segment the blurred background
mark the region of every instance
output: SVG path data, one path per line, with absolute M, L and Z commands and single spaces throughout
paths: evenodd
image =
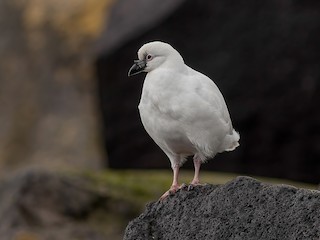
M 186 63 L 214 80 L 224 95 L 235 127 L 241 133 L 240 148 L 233 152 L 220 154 L 203 166 L 203 170 L 214 171 L 207 179 L 212 182 L 225 174 L 262 176 L 286 179 L 312 184 L 319 184 L 320 177 L 320 1 L 281 0 L 236 2 L 232 1 L 206 1 L 164 0 L 160 2 L 153 0 L 0 0 L 0 172 L 3 179 L 0 184 L 0 235 L 8 239 L 119 239 L 128 220 L 139 213 L 147 200 L 155 199 L 171 182 L 170 164 L 167 158 L 149 137 L 141 124 L 137 108 L 144 78 L 143 74 L 128 78 L 127 73 L 141 45 L 149 41 L 160 40 L 170 43 L 182 54 Z M 158 185 L 160 190 L 154 192 L 145 185 L 145 181 Z M 192 169 L 192 162 L 188 161 L 183 169 Z M 131 197 L 124 198 L 121 192 Z

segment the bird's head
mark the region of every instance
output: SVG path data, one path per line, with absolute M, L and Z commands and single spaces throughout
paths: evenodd
M 150 42 L 145 44 L 139 49 L 138 54 L 138 60 L 135 60 L 133 66 L 129 69 L 128 76 L 132 76 L 142 72 L 150 72 L 155 69 L 166 64 L 168 68 L 171 64 L 173 66 L 178 64 L 185 63 L 184 62 L 180 54 L 169 44 L 163 42 L 157 41 L 153 41 L 155 42 Z

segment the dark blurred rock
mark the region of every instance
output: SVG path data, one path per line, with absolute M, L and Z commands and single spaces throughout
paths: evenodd
M 226 98 L 235 128 L 241 133 L 240 148 L 233 152 L 219 155 L 203 167 L 209 169 L 246 173 L 291 179 L 316 183 L 320 183 L 320 113 L 318 105 L 320 101 L 320 36 L 320 1 L 298 1 L 276 0 L 260 2 L 210 1 L 182 1 L 177 9 L 171 14 L 172 9 L 168 9 L 168 15 L 157 16 L 157 21 L 152 21 L 148 27 L 142 28 L 133 21 L 127 22 L 126 28 L 131 28 L 130 35 L 125 35 L 126 39 L 121 39 L 116 47 L 110 50 L 108 46 L 100 50 L 100 55 L 97 61 L 101 107 L 105 128 L 105 141 L 111 167 L 169 167 L 169 162 L 166 157 L 145 132 L 141 123 L 137 109 L 144 77 L 143 74 L 128 79 L 127 73 L 140 46 L 147 42 L 159 39 L 171 43 L 183 56 L 187 64 L 211 77 L 217 84 Z M 140 11 L 132 7 L 136 1 L 122 1 L 117 12 L 122 12 L 122 19 L 133 19 L 125 16 L 136 16 Z M 118 29 L 122 24 L 118 21 L 110 21 L 109 29 Z M 102 41 L 108 42 L 108 35 L 103 35 Z M 192 163 L 186 165 L 192 168 Z
M 180 190 L 174 195 L 161 202 L 157 202 L 149 204 L 144 213 L 128 224 L 124 239 L 128 240 L 151 239 L 219 239 L 259 239 L 263 240 L 280 239 L 284 240 L 299 239 L 320 239 L 320 192 L 315 190 L 299 189 L 290 186 L 265 184 L 248 177 L 239 177 L 230 182 L 219 186 L 208 185 L 195 187 L 192 191 Z
M 121 225 L 120 219 L 125 218 L 125 214 L 123 214 L 119 208 L 127 207 L 119 198 L 116 205 L 107 192 L 103 193 L 92 187 L 88 181 L 82 178 L 74 176 L 70 176 L 36 170 L 28 170 L 0 183 L 0 233 L 1 239 L 14 239 L 18 240 L 22 239 L 47 240 L 73 239 L 86 240 L 114 239 L 118 239 L 122 234 L 118 232 Z

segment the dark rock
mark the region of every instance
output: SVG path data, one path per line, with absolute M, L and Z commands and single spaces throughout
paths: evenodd
M 59 174 L 45 171 L 33 170 L 28 170 L 0 183 L 0 233 L 1 239 L 20 239 L 18 236 L 23 235 L 34 235 L 40 238 L 25 238 L 21 237 L 21 239 L 92 239 L 101 240 L 106 238 L 105 232 L 99 230 L 99 226 L 94 226 L 91 216 L 98 208 L 102 213 L 104 208 L 107 208 L 108 196 L 91 190 L 88 184 L 85 180 L 75 177 L 69 177 Z M 101 223 L 95 225 L 102 224 L 103 219 L 99 219 Z M 87 222 L 91 219 L 91 224 Z
M 320 239 L 320 192 L 315 190 L 299 189 L 291 186 L 266 184 L 248 177 L 239 177 L 223 185 L 217 186 L 209 185 L 199 186 L 190 191 L 181 190 L 161 202 L 155 202 L 148 205 L 144 213 L 134 220 L 130 222 L 126 230 L 124 240 L 167 239 L 184 239 L 202 239 L 250 239 L 254 240 L 275 239 L 287 240 L 296 239 Z

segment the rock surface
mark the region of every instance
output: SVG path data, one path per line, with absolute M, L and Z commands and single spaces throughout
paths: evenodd
M 82 177 L 56 173 L 40 170 L 28 170 L 0 182 L 0 239 L 25 240 L 57 240 L 66 239 L 89 240 L 122 239 L 124 229 L 128 221 L 129 216 L 137 213 L 136 209 L 132 214 L 133 205 L 120 198 L 116 199 L 111 195 L 107 188 L 101 191 L 93 187 L 90 181 Z
M 285 185 L 272 185 L 263 183 L 248 177 L 239 177 L 223 185 L 208 185 L 196 187 L 190 191 L 184 189 L 166 199 L 162 202 L 155 202 L 148 205 L 144 213 L 134 220 L 130 222 L 126 230 L 124 240 L 153 239 L 179 239 L 183 240 L 192 239 L 253 239 L 280 239 L 284 240 L 299 239 L 320 239 L 320 192 L 315 190 L 300 189 Z

